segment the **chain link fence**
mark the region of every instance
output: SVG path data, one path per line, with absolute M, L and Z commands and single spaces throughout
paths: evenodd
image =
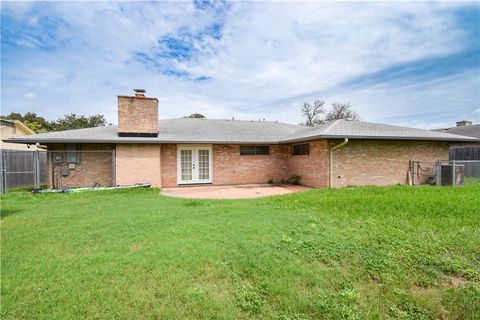
M 464 181 L 464 183 L 468 185 L 471 184 L 479 184 L 480 186 L 480 160 L 451 160 L 450 163 L 454 163 L 456 167 L 457 166 L 463 167 Z
M 3 193 L 15 191 L 25 191 L 44 188 L 57 189 L 62 189 L 82 187 L 108 187 L 115 186 L 115 150 L 64 150 L 42 151 L 24 151 L 0 150 L 0 192 Z
M 46 187 L 47 181 L 47 151 L 28 151 L 6 150 L 0 150 L 0 192 L 4 193 L 8 191 L 23 190 L 31 189 L 35 188 Z
M 480 160 L 449 160 L 427 161 L 418 161 L 410 160 L 409 181 L 411 185 L 420 185 L 424 184 L 450 186 L 460 186 L 465 185 L 480 184 Z

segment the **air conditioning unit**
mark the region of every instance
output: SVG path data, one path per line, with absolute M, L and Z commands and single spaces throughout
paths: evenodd
M 441 165 L 441 171 L 440 169 L 441 178 L 440 176 L 441 185 L 444 186 L 450 186 L 454 185 L 459 186 L 463 186 L 464 184 L 464 165 L 455 165 L 455 173 L 452 171 L 454 171 L 452 163 L 447 165 Z

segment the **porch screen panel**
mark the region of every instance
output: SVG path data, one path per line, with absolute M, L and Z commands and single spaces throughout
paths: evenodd
M 209 166 L 210 168 L 209 150 L 198 150 L 199 162 L 198 160 L 199 166 L 199 179 L 204 180 L 208 180 L 210 177 Z
M 192 158 L 193 154 L 192 150 L 181 150 L 181 179 L 185 181 L 192 180 Z

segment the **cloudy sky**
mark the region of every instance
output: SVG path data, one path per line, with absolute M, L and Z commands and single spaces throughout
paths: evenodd
M 35 112 L 53 120 L 67 113 L 88 114 L 103 113 L 110 122 L 116 123 L 116 94 L 133 94 L 132 88 L 146 88 L 148 96 L 158 97 L 160 101 L 160 118 L 180 117 L 195 112 L 203 113 L 209 118 L 264 119 L 295 123 L 302 120 L 299 109 L 303 102 L 319 98 L 328 105 L 335 101 L 349 101 L 360 114 L 363 120 L 428 128 L 452 126 L 456 120 L 467 119 L 480 123 L 480 4 L 476 2 L 226 2 L 1 2 L 1 112 Z

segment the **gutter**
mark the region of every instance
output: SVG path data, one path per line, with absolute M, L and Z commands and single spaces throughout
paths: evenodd
M 467 142 L 480 143 L 480 139 L 479 138 L 463 136 L 451 137 L 446 138 L 442 137 L 417 137 L 413 136 L 409 137 L 395 136 L 383 136 L 361 135 L 349 135 L 348 137 L 353 140 L 353 139 L 360 140 L 386 140 L 403 141 L 401 140 L 410 141 L 428 141 L 451 142 Z M 303 142 L 316 140 L 321 139 L 346 139 L 345 135 L 322 135 L 311 136 L 302 138 L 289 139 L 281 140 L 280 142 L 281 144 Z
M 333 151 L 337 150 L 338 149 L 347 144 L 349 140 L 348 138 L 344 138 L 344 141 L 341 143 L 333 147 L 329 150 L 329 186 L 331 189 L 332 185 L 332 181 L 333 171 L 332 173 L 333 167 Z

